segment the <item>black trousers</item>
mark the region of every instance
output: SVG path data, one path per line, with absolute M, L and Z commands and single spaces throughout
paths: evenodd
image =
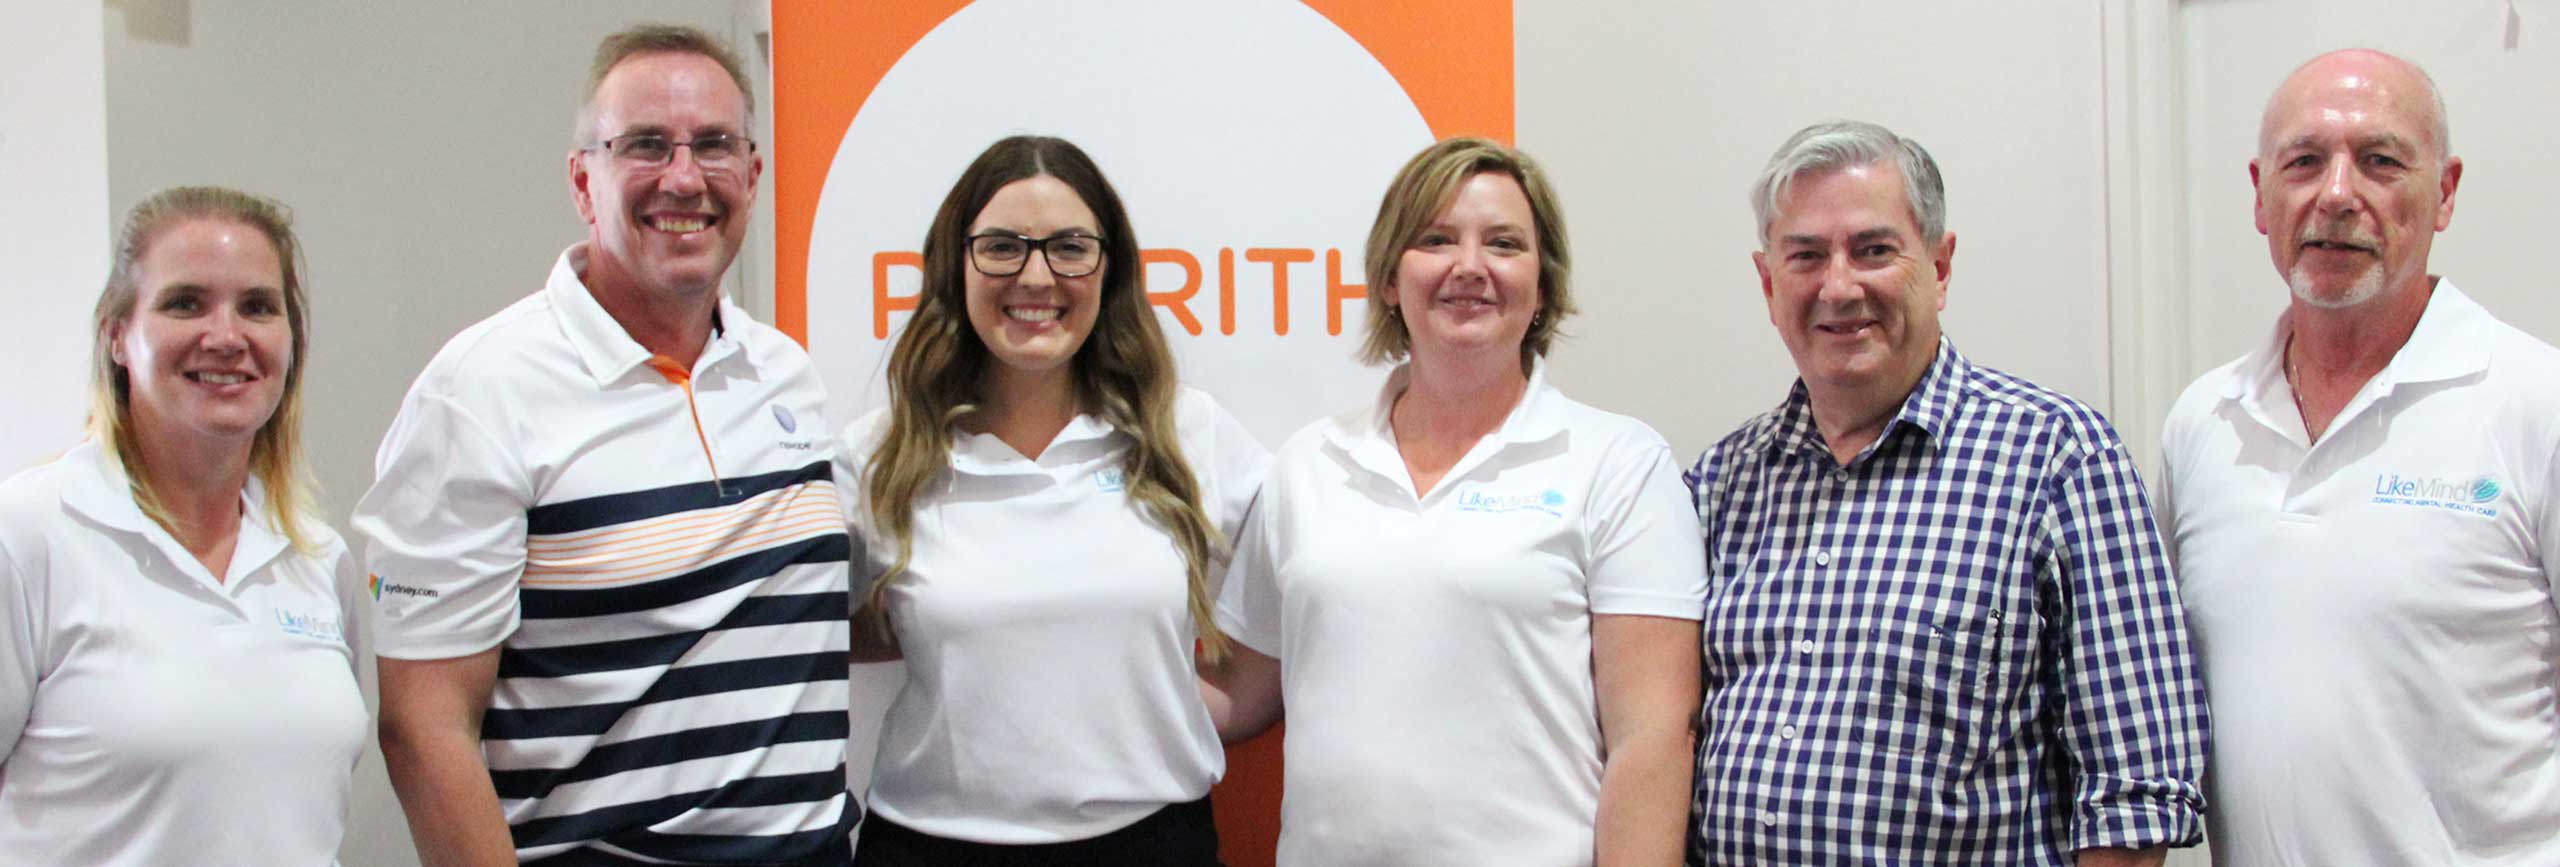
M 943 867 L 948 864 L 975 867 L 1219 867 L 1216 831 L 1208 797 L 1196 801 L 1168 806 L 1129 826 L 1091 839 L 1049 844 L 1006 845 L 973 842 L 938 837 L 896 824 L 875 813 L 864 820 L 853 862 L 856 867 Z

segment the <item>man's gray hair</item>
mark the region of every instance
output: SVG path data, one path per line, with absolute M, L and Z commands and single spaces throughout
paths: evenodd
M 1750 194 L 1761 241 L 1764 246 L 1780 205 L 1796 180 L 1891 160 L 1902 175 L 1913 220 L 1923 236 L 1919 242 L 1933 249 L 1944 236 L 1946 223 L 1943 180 L 1935 162 L 1922 146 L 1877 124 L 1848 120 L 1818 123 L 1797 132 L 1777 150 L 1754 183 Z

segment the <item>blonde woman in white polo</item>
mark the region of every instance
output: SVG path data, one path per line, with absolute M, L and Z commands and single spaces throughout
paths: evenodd
M 1675 865 L 1681 860 L 1690 793 L 1691 727 L 1699 702 L 1704 575 L 1697 521 L 1666 442 L 1642 423 L 1570 401 L 1545 380 L 1542 358 L 1571 307 L 1562 213 L 1540 170 L 1523 154 L 1484 139 L 1449 139 L 1418 153 L 1391 183 L 1368 241 L 1369 361 L 1403 360 L 1372 405 L 1308 426 L 1279 449 L 1221 595 L 1219 622 L 1241 646 L 1213 676 L 1212 708 L 1231 741 L 1261 730 L 1286 706 L 1285 785 L 1278 858 L 1282 865 Z
M 0 483 L 0 865 L 332 865 L 344 832 L 352 767 L 369 726 L 358 678 L 363 587 L 345 545 L 306 510 L 311 494 L 298 452 L 299 398 L 308 327 L 294 236 L 280 204 L 218 188 L 174 188 L 149 196 L 126 217 L 96 312 L 89 439 L 66 454 Z
M 942 204 L 924 243 L 925 281 L 919 306 L 889 358 L 890 407 L 849 426 L 840 454 L 860 481 L 855 523 L 879 577 L 855 622 L 857 655 L 903 655 L 910 673 L 885 722 L 855 863 L 868 867 L 953 864 L 1213 867 L 1219 853 L 1206 794 L 1224 770 L 1223 753 L 1195 677 L 1194 642 L 1214 661 L 1230 646 L 1210 621 L 1211 584 L 1268 460 L 1264 450 L 1206 394 L 1176 385 L 1172 358 L 1143 293 L 1138 249 L 1119 198 L 1085 153 L 1059 138 L 1013 137 L 995 143 L 966 169 Z

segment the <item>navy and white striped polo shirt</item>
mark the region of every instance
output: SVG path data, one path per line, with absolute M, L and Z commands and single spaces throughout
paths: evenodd
M 823 433 L 823 388 L 800 347 L 724 301 L 721 329 L 690 370 L 647 353 L 594 301 L 577 277 L 578 247 L 554 266 L 548 287 L 454 337 L 419 377 L 377 456 L 377 483 L 357 509 L 381 617 L 380 655 L 404 659 L 447 659 L 499 648 L 499 677 L 483 722 L 483 752 L 521 859 L 554 863 L 776 864 L 839 860 L 859 810 L 844 786 L 850 542 L 831 469 L 832 440 Z

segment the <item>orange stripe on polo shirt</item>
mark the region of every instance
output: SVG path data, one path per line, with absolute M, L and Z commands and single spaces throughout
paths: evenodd
M 568 557 L 592 548 L 625 545 L 642 538 L 689 536 L 710 529 L 736 524 L 762 513 L 778 509 L 793 512 L 810 508 L 840 509 L 833 482 L 810 482 L 764 493 L 724 507 L 671 514 L 657 518 L 567 533 L 528 538 L 528 550 L 554 558 Z
M 666 356 L 654 354 L 645 362 L 671 383 L 679 385 L 685 393 L 689 413 L 711 473 L 712 480 L 716 485 L 721 478 L 716 459 L 701 423 L 689 372 L 686 368 Z
M 787 496 L 780 492 L 677 522 L 657 521 L 578 534 L 572 545 L 539 538 L 529 540 L 523 583 L 530 586 L 624 582 L 681 574 L 711 563 L 715 556 L 727 556 L 845 531 L 843 517 L 832 490 L 804 484 Z
M 619 539 L 603 540 L 568 551 L 527 549 L 529 558 L 547 564 L 630 562 L 723 539 L 745 539 L 767 527 L 834 523 L 841 529 L 842 519 L 839 511 L 821 504 L 760 515 L 753 520 L 728 522 L 683 533 L 655 533 Z
M 668 577 L 693 571 L 715 562 L 715 555 L 730 555 L 843 532 L 841 520 L 833 515 L 783 524 L 763 526 L 752 532 L 734 537 L 706 535 L 693 543 L 650 559 L 628 556 L 614 560 L 569 562 L 529 562 L 521 583 L 528 586 L 551 586 L 629 582 Z

